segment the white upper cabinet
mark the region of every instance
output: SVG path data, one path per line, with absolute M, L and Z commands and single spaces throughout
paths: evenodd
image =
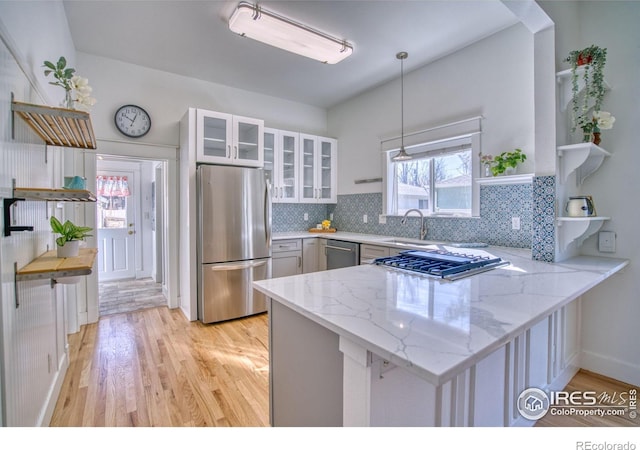
M 252 167 L 262 167 L 264 158 L 263 140 L 264 126 L 263 120 L 198 109 L 196 123 L 196 161 L 200 163 L 222 164 Z
M 298 201 L 298 175 L 299 165 L 298 161 L 299 155 L 299 133 L 274 129 L 270 128 L 265 128 L 264 135 L 264 167 L 267 178 L 271 184 L 272 188 L 272 199 L 274 203 L 292 203 Z
M 307 203 L 336 203 L 337 199 L 336 187 L 337 185 L 337 140 L 313 135 L 300 134 L 300 202 Z

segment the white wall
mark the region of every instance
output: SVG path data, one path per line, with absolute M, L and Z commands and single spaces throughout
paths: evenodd
M 640 220 L 640 210 L 637 199 L 640 195 L 637 170 L 640 165 L 637 131 L 640 99 L 640 84 L 637 77 L 640 72 L 639 46 L 640 38 L 640 2 L 540 2 L 556 24 L 556 54 L 558 70 L 568 69 L 568 65 L 563 60 L 571 50 L 584 48 L 592 44 L 607 48 L 607 62 L 605 68 L 605 78 L 611 86 L 604 99 L 602 109 L 611 112 L 617 119 L 612 130 L 603 130 L 601 146 L 611 152 L 612 156 L 606 159 L 598 171 L 586 179 L 579 191 L 584 195 L 593 195 L 598 215 L 612 217 L 602 229 L 615 231 L 617 238 L 617 251 L 613 253 L 600 253 L 597 248 L 597 235 L 586 240 L 581 249 L 582 254 L 616 257 L 630 259 L 631 263 L 622 273 L 590 291 L 583 297 L 582 367 L 640 386 L 640 328 L 637 323 L 640 316 L 640 297 L 638 293 L 640 242 L 638 238 L 638 224 Z M 566 118 L 560 117 L 558 121 L 564 128 L 558 130 L 559 144 L 564 144 L 563 140 L 566 133 Z
M 518 24 L 464 49 L 404 76 L 404 110 L 405 133 L 479 115 L 483 116 L 482 152 L 494 155 L 520 147 L 529 157 L 520 170 L 525 174 L 534 170 L 533 36 L 523 25 Z M 382 183 L 354 185 L 354 179 L 381 177 L 380 139 L 400 135 L 400 78 L 330 109 L 328 113 L 328 133 L 339 138 L 338 157 L 338 194 L 381 192 Z
M 6 33 L 2 33 L 12 42 L 8 42 L 12 50 L 18 52 L 26 76 L 32 81 L 38 84 L 38 89 L 43 95 L 42 101 L 50 105 L 57 105 L 64 99 L 64 90 L 58 86 L 48 85 L 49 81 L 54 81 L 52 75 L 48 78 L 44 76 L 42 65 L 45 60 L 56 62 L 60 56 L 64 56 L 68 62 L 68 67 L 75 67 L 76 57 L 75 47 L 72 40 L 62 0 L 49 0 L 47 1 L 0 1 L 0 27 L 4 27 Z
M 0 272 L 2 281 L 0 292 L 0 385 L 0 426 L 39 426 L 48 425 L 68 364 L 64 315 L 64 288 L 60 285 L 52 290 L 46 282 L 25 281 L 17 284 L 21 305 L 16 308 L 14 286 L 14 261 L 20 268 L 55 244 L 47 219 L 53 213 L 59 214 L 55 204 L 46 202 L 20 202 L 13 212 L 18 225 L 34 226 L 34 232 L 17 232 L 8 237 L 0 237 Z M 11 179 L 21 187 L 59 187 L 62 151 L 49 148 L 47 164 L 44 158 L 44 146 L 41 139 L 20 120 L 16 121 L 14 138 L 10 132 L 10 96 L 13 91 L 16 100 L 42 104 L 49 97 L 63 97 L 62 89 L 47 85 L 40 67 L 44 59 L 56 59 L 62 54 L 73 60 L 75 51 L 70 39 L 62 2 L 4 2 L 0 3 L 0 111 L 0 188 L 0 197 L 11 197 Z
M 98 139 L 127 139 L 115 129 L 113 115 L 119 106 L 131 103 L 140 105 L 151 114 L 152 129 L 146 136 L 132 141 L 179 146 L 179 127 L 178 123 L 189 107 L 200 108 L 257 118 L 265 120 L 265 126 L 288 129 L 322 135 L 326 133 L 326 111 L 323 109 L 204 81 L 173 74 L 115 60 L 78 52 L 78 72 L 89 79 L 89 83 L 98 102 L 92 109 L 92 122 Z

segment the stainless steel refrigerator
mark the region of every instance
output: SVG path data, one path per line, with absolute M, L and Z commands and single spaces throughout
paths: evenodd
M 264 171 L 260 169 L 229 166 L 200 165 L 197 169 L 198 199 L 198 318 L 205 324 L 243 317 L 266 311 L 266 297 L 253 289 L 251 282 L 271 277 L 271 205 L 270 194 Z

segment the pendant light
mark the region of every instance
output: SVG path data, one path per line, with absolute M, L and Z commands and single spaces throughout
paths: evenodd
M 412 159 L 410 155 L 406 153 L 404 146 L 404 92 L 403 69 L 403 62 L 408 56 L 408 52 L 399 52 L 395 57 L 401 61 L 401 145 L 400 150 L 395 156 L 391 158 L 393 162 L 398 161 L 404 161 Z

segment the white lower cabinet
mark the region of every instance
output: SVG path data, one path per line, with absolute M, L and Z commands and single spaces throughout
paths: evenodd
M 271 299 L 271 325 L 276 333 L 271 337 L 270 354 L 272 359 L 271 408 L 272 426 L 433 426 L 438 427 L 529 426 L 534 423 L 521 416 L 517 406 L 518 398 L 525 389 L 533 387 L 546 391 L 563 389 L 578 370 L 577 359 L 579 348 L 580 299 L 553 312 L 528 329 L 440 385 L 436 385 L 409 369 L 400 367 L 336 334 Z M 291 386 L 296 386 L 296 392 L 305 392 L 305 396 L 291 394 Z
M 396 248 L 373 245 L 367 244 L 361 244 L 360 249 L 360 264 L 370 264 L 376 259 L 390 256 L 394 256 L 399 254 L 400 250 Z
M 272 253 L 272 278 L 276 278 L 293 275 L 302 274 L 302 239 L 290 239 L 288 240 L 279 240 L 273 242 Z
M 320 266 L 319 261 L 320 256 L 319 251 L 319 243 L 317 238 L 308 238 L 302 240 L 302 259 L 303 273 L 309 273 L 318 271 Z

